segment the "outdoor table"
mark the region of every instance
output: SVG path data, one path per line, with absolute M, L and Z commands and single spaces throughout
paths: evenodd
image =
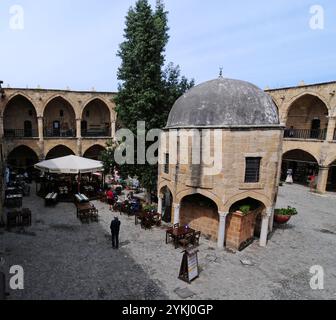
M 166 244 L 168 244 L 168 238 L 169 236 L 172 237 L 175 245 L 175 249 L 177 249 L 179 246 L 179 240 L 184 239 L 187 235 L 192 234 L 194 234 L 196 231 L 186 226 L 182 226 L 178 228 L 171 228 L 167 230 L 166 235 Z
M 154 226 L 155 225 L 159 225 L 160 222 L 161 224 L 161 216 L 159 213 L 149 212 L 140 212 L 135 215 L 135 225 L 137 225 L 140 219 L 143 227 L 148 228 L 146 227 L 150 228 Z M 146 219 L 148 223 L 148 224 L 145 223 Z
M 92 203 L 88 202 L 86 203 L 78 203 L 76 204 L 77 210 L 77 217 L 81 219 L 82 221 L 85 220 L 89 221 L 90 219 L 93 220 L 98 221 L 98 211 Z
M 21 194 L 7 194 L 5 200 L 6 198 L 6 206 L 10 208 L 21 208 L 22 206 L 23 195 Z

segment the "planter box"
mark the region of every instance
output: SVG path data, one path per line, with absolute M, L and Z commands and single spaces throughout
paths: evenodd
M 275 214 L 274 219 L 275 222 L 279 224 L 286 224 L 291 218 L 291 216 L 281 215 Z
M 235 212 L 229 215 L 227 219 L 226 236 L 226 246 L 227 248 L 241 251 L 253 242 L 256 227 L 256 223 L 257 217 L 261 210 L 256 210 L 252 211 L 246 215 L 240 212 Z

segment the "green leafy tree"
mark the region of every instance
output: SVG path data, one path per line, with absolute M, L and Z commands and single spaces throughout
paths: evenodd
M 126 26 L 124 32 L 125 41 L 121 44 L 118 54 L 122 61 L 121 65 L 118 71 L 118 78 L 121 82 L 115 101 L 117 108 L 119 125 L 130 130 L 136 135 L 138 121 L 144 121 L 146 125 L 146 131 L 156 128 L 163 128 L 166 124 L 169 113 L 176 99 L 194 85 L 194 81 L 189 81 L 184 77 L 180 77 L 180 69 L 171 64 L 165 69 L 165 49 L 169 39 L 168 30 L 168 14 L 161 1 L 157 1 L 155 10 L 153 10 L 147 0 L 138 0 L 134 7 L 130 7 L 126 20 Z M 122 175 L 138 176 L 141 183 L 149 192 L 155 189 L 157 181 L 157 166 L 146 164 L 125 165 L 118 169 Z

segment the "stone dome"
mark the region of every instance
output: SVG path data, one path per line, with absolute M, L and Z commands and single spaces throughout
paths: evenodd
M 238 80 L 227 79 L 221 78 L 203 83 L 191 89 L 178 99 L 171 110 L 166 129 L 174 128 L 225 127 L 244 127 L 248 126 L 255 127 L 279 126 L 280 122 L 277 108 L 271 97 L 262 90 L 250 83 Z

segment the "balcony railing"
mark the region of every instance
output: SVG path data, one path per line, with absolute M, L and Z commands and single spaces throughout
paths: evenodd
M 82 130 L 82 137 L 111 137 L 111 129 L 93 129 L 91 130 Z
M 76 130 L 72 129 L 66 130 L 50 129 L 46 129 L 45 131 L 44 129 L 44 137 L 49 138 L 72 138 L 76 137 Z
M 284 133 L 284 138 L 294 139 L 309 140 L 325 140 L 326 138 L 327 133 L 327 129 L 310 130 L 311 129 L 286 129 Z
M 5 129 L 4 132 L 4 137 L 10 139 L 16 139 L 33 138 L 38 137 L 38 131 L 36 130 L 15 129 Z

